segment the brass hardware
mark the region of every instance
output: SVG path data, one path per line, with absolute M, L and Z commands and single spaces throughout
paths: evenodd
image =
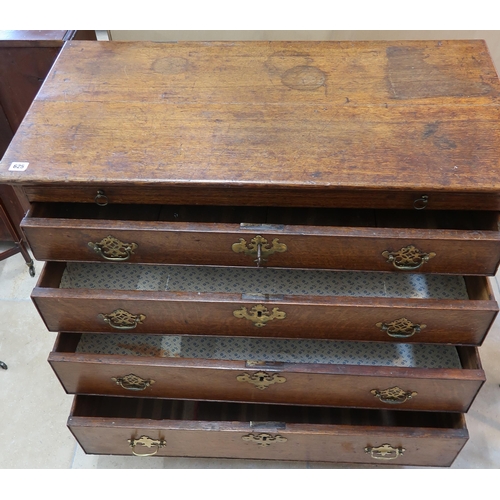
M 424 253 L 419 250 L 413 245 L 411 245 L 402 248 L 396 252 L 383 251 L 382 255 L 386 258 L 388 263 L 392 263 L 397 270 L 415 270 L 421 267 L 421 266 L 437 255 L 433 252 L 428 253 Z
M 123 377 L 114 377 L 110 379 L 125 389 L 135 391 L 140 391 L 144 390 L 151 385 L 155 383 L 155 380 L 151 379 L 144 379 L 134 374 L 130 374 Z
M 103 207 L 107 205 L 108 205 L 108 198 L 104 193 L 104 191 L 100 190 L 98 190 L 95 199 L 94 199 L 96 204 Z
M 277 252 L 281 253 L 287 251 L 287 246 L 284 244 L 279 242 L 278 238 L 273 239 L 271 245 L 265 238 L 260 235 L 257 235 L 247 244 L 246 240 L 242 238 L 239 239 L 239 242 L 232 245 L 232 250 L 236 253 L 243 253 L 246 255 L 258 257 L 254 260 L 259 268 L 262 263 L 267 261 L 267 257 Z
M 421 210 L 425 209 L 428 203 L 428 195 L 424 195 L 420 198 L 415 200 L 413 204 L 414 208 L 417 210 Z
M 127 440 L 129 445 L 132 449 L 132 453 L 136 456 L 143 457 L 152 456 L 158 453 L 159 449 L 166 446 L 166 440 L 162 439 L 155 440 L 147 436 L 143 435 L 138 439 L 131 439 Z M 144 446 L 148 448 L 156 447 L 155 451 L 151 453 L 140 454 L 135 452 L 135 447 L 138 445 Z
M 251 442 L 257 444 L 258 446 L 265 447 L 269 446 L 274 443 L 279 443 L 287 442 L 287 438 L 284 437 L 278 434 L 274 436 L 270 434 L 266 433 L 262 433 L 258 434 L 249 434 L 242 437 L 242 440 Z
M 128 312 L 122 309 L 118 309 L 109 314 L 99 314 L 98 317 L 102 319 L 112 327 L 116 329 L 123 330 L 128 330 L 136 328 L 137 325 L 142 323 L 146 318 L 146 316 L 142 314 L 135 315 Z
M 110 261 L 127 261 L 138 247 L 137 243 L 125 243 L 110 235 L 109 235 L 98 242 L 94 243 L 92 242 L 88 242 L 88 246 L 103 258 Z
M 373 459 L 387 460 L 393 460 L 404 454 L 406 450 L 401 447 L 395 448 L 388 444 L 384 444 L 379 447 L 365 447 L 365 453 L 369 453 Z
M 258 389 L 263 390 L 272 385 L 276 383 L 280 384 L 286 382 L 286 378 L 276 374 L 271 375 L 263 371 L 259 371 L 250 375 L 246 373 L 242 375 L 237 376 L 236 379 L 240 382 L 247 382 L 256 386 Z
M 272 429 L 277 432 L 277 430 L 286 430 L 286 423 L 281 421 L 252 421 L 252 419 L 249 423 L 252 430 L 252 432 L 259 429 L 269 431 Z
M 424 329 L 428 325 L 424 324 L 414 324 L 408 319 L 403 317 L 388 323 L 384 323 L 380 322 L 375 325 L 383 331 L 386 331 L 389 336 L 396 338 L 406 338 L 410 337 Z
M 381 391 L 376 389 L 371 390 L 370 392 L 381 401 L 388 404 L 401 404 L 405 402 L 415 396 L 417 396 L 417 392 L 411 391 L 406 391 L 396 386 Z
M 246 360 L 245 365 L 246 367 L 250 368 L 254 368 L 256 367 L 264 369 L 271 369 L 273 370 L 282 369 L 285 363 L 280 361 L 270 361 L 264 360 L 266 361 L 258 360 Z
M 284 301 L 284 294 L 268 294 L 246 293 L 242 293 L 240 298 L 244 301 L 261 302 L 263 301 L 270 302 Z
M 268 321 L 276 319 L 286 319 L 286 312 L 280 311 L 277 307 L 273 308 L 271 314 L 269 311 L 264 305 L 258 304 L 250 309 L 250 312 L 248 312 L 247 308 L 243 306 L 242 308 L 233 312 L 233 315 L 238 318 L 247 319 L 254 322 L 254 326 L 259 327 L 264 327 Z

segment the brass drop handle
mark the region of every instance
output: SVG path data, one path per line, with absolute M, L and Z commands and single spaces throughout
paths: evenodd
M 134 329 L 146 319 L 146 316 L 142 314 L 135 315 L 126 311 L 122 309 L 118 309 L 108 314 L 99 314 L 98 317 L 108 324 L 113 328 L 120 330 L 129 330 Z
M 365 453 L 369 453 L 373 459 L 386 460 L 393 460 L 403 455 L 406 450 L 401 447 L 394 448 L 389 444 L 384 444 L 378 447 L 365 447 Z
M 286 382 L 286 378 L 281 376 L 278 374 L 271 374 L 261 371 L 260 371 L 249 375 L 251 374 L 246 373 L 242 375 L 237 376 L 236 379 L 240 382 L 246 382 L 256 386 L 258 389 L 262 390 L 266 389 L 271 385 L 276 384 L 280 384 Z
M 243 441 L 254 443 L 261 447 L 267 447 L 274 443 L 282 443 L 287 442 L 287 438 L 284 437 L 278 434 L 273 436 L 272 434 L 264 433 L 258 434 L 249 434 L 242 437 Z
M 96 204 L 103 207 L 107 205 L 109 201 L 107 196 L 103 193 L 105 192 L 101 190 L 98 190 L 94 200 Z
M 385 251 L 381 255 L 386 258 L 388 263 L 392 263 L 395 268 L 399 270 L 410 271 L 417 270 L 425 263 L 436 256 L 436 253 L 432 252 L 426 253 L 422 252 L 413 245 L 401 248 L 400 250 L 395 252 Z
M 281 253 L 287 251 L 287 246 L 284 244 L 279 242 L 278 238 L 273 239 L 271 243 L 268 243 L 268 240 L 260 235 L 258 235 L 251 239 L 247 246 L 247 240 L 240 238 L 238 242 L 233 244 L 232 247 L 233 252 L 238 253 L 243 253 L 247 255 L 256 257 L 255 261 L 258 268 L 265 262 L 267 261 L 267 257 L 275 253 Z
M 427 195 L 422 195 L 421 198 L 415 199 L 413 205 L 415 210 L 422 210 L 426 208 L 429 200 L 429 196 Z
M 393 338 L 408 338 L 426 328 L 427 324 L 415 324 L 406 318 L 403 317 L 388 323 L 378 322 L 376 326 Z
M 144 379 L 134 374 L 130 374 L 123 377 L 114 377 L 110 379 L 124 389 L 134 391 L 140 391 L 144 390 L 156 382 L 152 379 Z
M 88 246 L 104 259 L 110 261 L 117 262 L 129 260 L 133 253 L 139 246 L 135 243 L 125 243 L 110 235 L 109 235 L 98 242 L 88 242 Z
M 131 439 L 127 440 L 129 445 L 132 449 L 132 452 L 135 456 L 142 457 L 152 456 L 158 453 L 159 449 L 166 446 L 166 441 L 162 439 L 155 440 L 147 436 L 144 435 L 137 439 Z M 134 448 L 138 445 L 143 446 L 147 448 L 151 448 L 155 447 L 156 448 L 153 452 L 149 453 L 137 453 Z
M 374 389 L 369 392 L 381 401 L 381 402 L 389 404 L 401 404 L 418 395 L 416 391 L 406 391 L 396 386 L 394 387 L 383 390 Z
M 266 326 L 266 323 L 270 321 L 275 319 L 282 320 L 286 318 L 286 313 L 282 311 L 279 311 L 279 308 L 273 308 L 271 312 L 263 304 L 258 304 L 250 309 L 250 312 L 244 306 L 237 310 L 233 311 L 233 315 L 238 318 L 245 319 L 252 321 L 256 327 L 260 328 Z

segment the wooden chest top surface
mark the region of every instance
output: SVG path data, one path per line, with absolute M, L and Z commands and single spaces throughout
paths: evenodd
M 0 165 L 0 183 L 35 185 L 156 185 L 209 188 L 226 187 L 319 189 L 418 190 L 489 193 L 500 193 L 500 84 L 483 40 L 461 41 L 347 42 L 206 42 L 161 43 L 139 42 L 67 42 Z M 30 164 L 25 171 L 9 171 L 12 162 L 26 162 Z

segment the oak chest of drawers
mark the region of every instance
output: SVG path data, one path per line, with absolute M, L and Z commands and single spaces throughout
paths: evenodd
M 498 211 L 500 207 L 500 84 L 483 41 L 405 42 L 67 43 L 0 165 L 1 181 L 23 188 L 32 206 L 22 225 L 36 258 L 47 262 L 31 297 L 49 331 L 59 333 L 49 361 L 67 393 L 76 394 L 68 425 L 86 453 L 241 458 L 449 466 L 469 438 L 464 417 L 486 377 L 477 352 L 498 312 L 487 277 L 495 274 L 500 258 Z

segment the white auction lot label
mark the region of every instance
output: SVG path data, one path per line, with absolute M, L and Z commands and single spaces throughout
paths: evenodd
M 12 162 L 8 170 L 11 171 L 24 171 L 28 168 L 29 162 Z

